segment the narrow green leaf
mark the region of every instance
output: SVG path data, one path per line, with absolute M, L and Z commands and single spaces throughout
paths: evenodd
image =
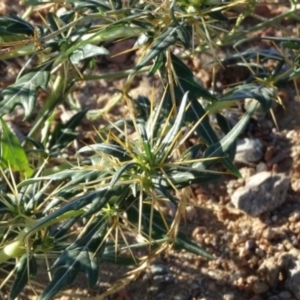
M 122 266 L 131 266 L 136 265 L 136 260 L 135 260 L 131 257 L 119 256 L 117 255 L 116 257 L 115 251 L 109 251 L 111 252 L 104 253 L 101 258 L 102 261 L 105 262 L 115 264 Z
M 169 192 L 167 188 L 161 185 L 158 185 L 156 188 L 157 192 L 163 196 L 167 199 L 171 201 L 174 205 L 177 210 L 177 208 L 179 200 Z
M 163 65 L 165 60 L 165 56 L 164 53 L 160 53 L 154 60 L 154 62 L 150 70 L 149 71 L 149 77 L 154 75 L 162 66 Z
M 9 296 L 9 300 L 13 300 L 18 297 L 18 296 L 22 291 L 27 284 L 29 279 L 27 275 L 30 275 L 30 277 L 35 277 L 37 272 L 37 267 L 36 262 L 34 256 L 30 255 L 24 254 L 19 260 L 17 264 L 16 265 L 16 274 L 14 282 L 11 288 L 11 292 Z
M 88 193 L 73 200 L 64 205 L 59 208 L 54 212 L 47 216 L 39 220 L 35 225 L 31 227 L 30 231 L 26 234 L 29 235 L 37 231 L 40 229 L 59 222 L 63 220 L 71 217 L 75 217 L 79 214 L 83 215 L 84 211 L 81 211 L 82 208 L 96 200 L 99 199 L 100 204 L 105 205 L 109 199 L 106 198 L 105 195 L 107 193 L 108 187 L 107 187 L 100 190 Z
M 120 206 L 123 201 L 124 200 L 125 200 L 128 195 L 129 190 L 129 186 L 127 185 L 116 185 L 112 188 L 109 188 L 105 194 L 98 198 L 95 198 L 90 205 L 87 210 L 82 216 L 88 218 L 92 215 L 100 212 L 103 207 L 108 203 L 111 205 L 115 205 Z
M 49 146 L 50 152 L 52 155 L 54 154 L 58 155 L 58 152 L 68 145 L 68 144 L 74 140 L 77 136 L 76 132 L 74 132 L 76 127 L 78 126 L 86 114 L 88 110 L 89 109 L 83 109 L 83 110 L 77 113 L 65 124 L 58 124 L 55 128 L 54 133 L 53 131 L 51 139 L 49 142 Z
M 188 92 L 186 92 L 183 97 L 174 123 L 170 130 L 168 132 L 159 146 L 158 149 L 156 156 L 159 161 L 162 157 L 166 158 L 170 153 L 175 145 L 174 142 L 176 139 L 176 137 L 181 129 L 182 125 L 184 121 L 185 113 L 187 107 L 188 99 Z M 173 147 L 169 147 L 172 145 L 173 143 Z
M 192 242 L 182 233 L 178 233 L 178 235 L 175 242 L 173 246 L 176 250 L 185 250 L 191 253 L 201 256 L 210 260 L 212 260 L 214 257 L 209 253 L 196 244 Z
M 214 19 L 217 19 L 215 20 L 226 22 L 226 21 L 228 22 L 229 21 L 227 17 L 220 11 L 214 11 L 207 14 Z
M 300 49 L 300 38 L 282 37 L 262 37 L 263 40 L 268 40 L 277 41 L 281 42 L 282 46 L 287 47 L 285 48 L 296 50 Z
M 70 169 L 72 170 L 67 169 L 69 170 L 64 170 L 60 172 L 54 172 L 54 174 L 47 176 L 42 176 L 35 178 L 31 178 L 23 181 L 18 185 L 18 189 L 19 188 L 30 185 L 34 183 L 39 182 L 46 180 L 56 181 L 65 180 L 71 180 L 63 186 L 65 187 L 63 188 L 70 188 L 79 184 L 83 182 L 92 181 L 103 176 L 103 173 L 99 172 L 98 170 L 76 169 Z
M 0 97 L 3 99 L 0 103 L 0 117 L 10 112 L 14 109 L 16 105 L 20 105 L 24 108 L 25 114 L 24 119 L 27 119 L 31 114 L 35 106 L 36 100 L 36 93 L 39 87 L 40 88 L 46 89 L 50 75 L 52 63 L 47 62 L 39 67 L 32 69 L 26 74 L 18 78 L 16 82 L 5 89 L 1 92 Z
M 110 184 L 110 188 L 112 188 L 115 184 L 120 178 L 120 177 L 124 175 L 124 173 L 130 169 L 135 168 L 140 166 L 137 162 L 131 161 L 130 161 L 121 166 L 115 173 L 112 178 Z M 131 175 L 129 174 L 128 174 L 129 176 Z
M 17 34 L 33 35 L 34 33 L 34 28 L 31 24 L 17 16 L 18 15 L 12 15 L 8 16 L 1 16 L 0 19 L 0 28 L 5 30 L 4 32 L 8 33 Z M 0 32 L 3 33 L 2 29 Z
M 234 88 L 227 93 L 217 102 L 212 105 L 209 109 L 214 111 L 217 109 L 218 103 L 221 103 L 229 101 L 230 102 L 233 100 L 237 100 L 249 98 L 253 98 L 260 102 L 260 103 L 262 107 L 265 112 L 269 111 L 272 105 L 272 100 L 274 99 L 275 95 L 275 89 L 272 87 L 267 87 L 262 85 L 250 84 L 245 84 L 241 85 L 237 86 L 239 87 Z
M 109 51 L 103 47 L 96 46 L 91 44 L 87 44 L 81 47 L 80 47 L 74 51 L 70 57 L 70 59 L 73 64 L 77 64 L 83 60 L 87 58 L 96 57 L 94 56 L 103 55 L 108 55 L 109 53 Z
M 204 168 L 201 171 L 200 168 L 196 169 L 192 169 L 191 167 L 183 168 L 178 167 L 177 169 L 170 172 L 168 172 L 168 180 L 162 176 L 154 176 L 151 178 L 153 185 L 157 188 L 163 187 L 168 188 L 172 188 L 170 182 L 178 188 L 183 188 L 190 185 L 194 183 L 203 183 L 212 181 L 220 178 L 221 176 L 220 174 L 210 173 L 211 172 L 206 172 Z
M 156 57 L 170 46 L 176 43 L 178 34 L 177 31 L 178 30 L 177 26 L 175 27 L 168 27 L 168 29 L 160 36 L 155 40 L 152 46 L 149 51 L 139 64 L 134 68 L 132 74 L 139 70 L 149 63 L 152 59 L 156 58 Z
M 147 142 L 148 141 L 148 137 L 147 132 L 145 128 L 142 124 L 137 124 L 137 128 L 139 132 L 141 139 L 142 137 L 143 142 Z
M 125 26 L 122 24 L 114 25 L 114 24 L 91 34 L 85 34 L 79 39 L 75 42 L 67 49 L 63 52 L 56 58 L 55 63 L 57 64 L 64 60 L 71 55 L 77 50 L 83 47 L 88 44 L 93 44 L 103 42 L 109 40 L 113 40 L 136 36 L 146 31 L 145 29 L 137 27 L 133 27 Z
M 184 92 L 189 91 L 189 96 L 191 101 L 191 105 L 186 112 L 186 122 L 196 123 L 200 119 L 202 120 L 199 124 L 195 129 L 199 137 L 201 137 L 207 145 L 211 145 L 218 142 L 218 137 L 210 124 L 209 118 L 201 104 L 199 103 L 198 98 L 199 97 L 213 101 L 217 101 L 217 98 L 211 94 L 205 89 L 195 82 L 193 74 L 185 64 L 178 58 L 174 55 L 172 55 L 172 61 L 174 69 L 178 78 L 178 82 L 179 86 L 176 86 L 175 93 L 178 98 L 182 97 Z M 239 176 L 238 170 L 233 164 L 230 159 L 226 157 L 222 159 L 222 162 L 234 175 Z
M 97 152 L 102 152 L 109 155 L 113 156 L 117 158 L 121 161 L 125 161 L 131 159 L 130 155 L 122 148 L 121 147 L 117 145 L 107 144 L 95 144 L 87 146 L 86 146 L 82 148 L 77 152 L 80 153 L 92 151 Z
M 173 54 L 171 54 L 171 58 L 173 67 L 179 82 L 179 87 L 180 87 L 183 94 L 188 91 L 189 93 L 190 98 L 197 98 L 202 97 L 209 100 L 215 101 L 218 99 L 213 95 L 208 91 L 208 90 L 203 87 L 197 82 L 195 81 L 193 72 L 191 71 L 189 67 L 184 64 L 180 58 Z
M 103 218 L 97 219 L 86 231 L 84 235 L 77 240 L 63 252 L 53 265 L 52 268 L 56 268 L 59 270 L 56 271 L 52 280 L 44 290 L 42 294 L 39 298 L 39 300 L 51 300 L 60 291 L 72 283 L 80 272 L 84 272 L 88 280 L 88 284 L 90 289 L 96 285 L 98 279 L 99 257 L 104 250 L 105 246 L 105 242 L 102 243 L 106 231 L 107 220 Z M 101 248 L 99 246 L 102 242 Z
M 14 171 L 20 172 L 27 177 L 30 177 L 33 173 L 33 171 L 29 164 L 27 156 L 23 148 L 20 143 L 19 139 L 12 133 L 2 118 L 0 118 L 1 129 L 0 144 L 0 165 L 5 169 L 10 168 Z
M 226 134 L 228 134 L 232 128 L 233 127 L 229 121 L 222 115 L 218 113 L 217 115 L 216 113 L 216 118 L 219 126 L 222 131 Z M 236 150 L 236 141 L 234 141 L 227 152 L 228 155 L 230 160 L 233 161 L 235 156 Z
M 133 103 L 135 104 L 137 109 L 139 113 L 139 117 L 141 117 L 145 123 L 148 120 L 151 112 L 151 107 L 150 100 L 146 97 L 142 95 L 138 95 L 138 96 L 135 102 Z
M 243 131 L 248 122 L 258 105 L 258 102 L 253 102 L 251 104 L 246 112 L 240 120 L 221 141 L 210 146 L 207 149 L 204 153 L 204 157 L 206 158 L 211 157 L 218 157 L 224 155 L 230 148 L 232 144 L 237 138 L 239 134 Z M 206 167 L 210 164 L 212 164 L 208 161 L 204 161 L 197 163 L 193 164 L 193 168 L 198 169 L 202 169 Z

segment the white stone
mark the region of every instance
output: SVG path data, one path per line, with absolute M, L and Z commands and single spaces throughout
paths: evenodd
M 291 252 L 287 254 L 284 254 L 281 258 L 281 267 L 283 271 L 287 276 L 285 282 L 285 286 L 286 290 L 288 290 L 293 294 L 296 299 L 300 299 L 300 266 L 299 253 L 293 253 L 294 251 Z
M 238 189 L 233 193 L 231 197 L 231 201 L 235 207 L 243 211 L 247 214 L 253 216 L 258 216 L 263 213 L 271 211 L 275 209 L 279 206 L 284 203 L 289 185 L 290 180 L 286 175 L 282 174 L 273 174 L 270 172 L 265 171 L 265 172 L 258 173 L 250 177 L 245 186 Z
M 264 154 L 263 151 L 263 146 L 259 139 L 253 139 L 245 138 L 237 141 L 236 153 L 235 156 L 234 161 L 237 162 L 241 163 L 250 164 L 257 162 L 262 158 Z

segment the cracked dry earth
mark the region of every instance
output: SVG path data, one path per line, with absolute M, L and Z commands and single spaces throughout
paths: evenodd
M 279 91 L 283 100 L 285 109 L 277 107 L 275 111 L 279 130 L 275 127 L 270 115 L 266 115 L 262 120 L 258 121 L 245 134 L 246 138 L 260 140 L 262 155 L 256 162 L 236 161 L 243 178 L 239 180 L 229 176 L 217 182 L 193 186 L 194 196 L 191 200 L 191 204 L 186 211 L 186 222 L 184 229 L 194 242 L 200 245 L 214 256 L 215 260 L 209 261 L 183 251 L 177 252 L 171 250 L 155 259 L 147 271 L 118 294 L 108 296 L 107 300 L 240 300 L 287 300 L 300 299 L 300 100 L 296 94 L 292 84 Z M 246 186 L 250 177 L 264 171 L 283 174 L 288 178 L 288 185 L 284 200 L 280 206 L 264 212 L 255 217 L 248 215 L 233 205 L 231 201 L 232 196 L 238 188 Z M 100 299 L 99 295 L 106 290 L 110 283 L 120 278 L 127 269 L 116 266 L 105 264 L 101 266 L 99 283 L 93 291 L 86 290 L 84 275 L 80 277 L 59 299 L 69 300 L 74 299 Z M 77 85 L 73 92 L 74 98 L 95 110 L 104 106 L 114 95 L 113 89 L 122 86 L 123 81 L 99 81 Z M 210 84 L 211 72 L 202 66 L 208 61 L 204 55 L 191 62 L 196 77 L 200 79 L 207 88 Z M 132 93 L 133 97 L 139 94 L 150 95 L 154 85 L 158 84 L 145 77 L 141 77 Z M 106 59 L 107 67 L 101 66 L 101 71 L 119 69 L 134 61 L 133 55 L 122 60 Z M 17 60 L 12 68 L 6 64 L 1 71 L 8 83 L 20 67 Z M 89 120 L 80 129 L 80 139 L 87 142 L 94 133 Z M 29 124 L 20 123 L 21 117 L 15 114 L 12 120 L 25 135 Z M 230 75 L 223 69 L 219 79 L 220 87 L 230 84 Z M 108 114 L 108 118 L 112 121 L 117 120 L 122 112 L 122 104 Z M 73 112 L 67 107 L 62 107 L 58 117 L 62 118 Z M 264 194 L 260 193 L 258 204 L 266 201 Z M 6 8 L 10 1 L 2 1 L 0 7 Z M 35 299 L 35 297 L 24 294 L 21 299 Z M 271 35 L 275 28 L 268 28 L 268 35 Z M 113 53 L 121 50 L 110 49 Z M 269 43 L 262 47 L 272 47 Z M 102 121 L 94 124 L 98 127 Z

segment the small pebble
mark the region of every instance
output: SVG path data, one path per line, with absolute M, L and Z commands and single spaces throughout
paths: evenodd
M 261 296 L 259 295 L 255 295 L 255 296 L 249 299 L 250 300 L 266 300 Z
M 280 300 L 291 300 L 293 298 L 292 294 L 288 291 L 281 291 L 278 295 Z
M 261 248 L 257 248 L 255 249 L 255 253 L 258 257 L 262 258 L 265 257 L 266 254 L 265 251 L 264 252 Z
M 268 297 L 267 300 L 280 300 L 280 298 L 276 295 L 275 295 Z
M 166 267 L 163 265 L 151 265 L 150 269 L 152 274 L 155 275 L 164 275 L 168 274 L 168 270 L 167 267 Z
M 252 287 L 252 291 L 256 294 L 261 294 L 266 293 L 269 289 L 269 287 L 265 282 L 259 281 L 255 282 L 254 282 Z
M 254 240 L 252 239 L 250 239 L 245 242 L 245 247 L 248 251 L 252 251 L 255 250 L 256 244 Z
M 268 227 L 268 228 L 265 229 L 262 235 L 263 237 L 264 238 L 270 241 L 276 237 L 276 233 L 273 229 Z
M 197 214 L 197 209 L 193 206 L 190 205 L 186 207 L 185 211 L 186 219 L 189 221 L 193 221 L 195 218 Z
M 192 290 L 196 290 L 202 287 L 197 283 L 193 283 L 190 287 Z
M 184 293 L 179 293 L 181 294 L 178 294 L 174 296 L 174 300 L 186 300 L 190 298 Z
M 235 297 L 233 293 L 227 293 L 223 295 L 223 300 L 235 300 Z
M 256 173 L 261 173 L 259 172 L 267 171 L 267 165 L 263 162 L 259 162 L 256 166 Z
M 158 289 L 158 286 L 151 286 L 148 288 L 148 292 L 153 293 L 157 293 Z
M 160 283 L 169 283 L 173 282 L 173 280 L 172 276 L 158 275 L 157 275 L 153 277 L 153 280 Z

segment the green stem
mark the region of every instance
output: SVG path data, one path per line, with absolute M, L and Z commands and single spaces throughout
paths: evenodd
M 19 257 L 26 252 L 26 250 L 24 246 L 24 239 L 26 235 L 29 231 L 29 227 L 25 227 L 18 235 L 14 241 L 7 245 L 3 247 L 0 251 L 0 265 L 5 262 L 12 258 L 16 258 Z
M 40 111 L 36 119 L 36 121 L 29 133 L 27 137 L 33 137 L 40 129 L 40 128 L 49 117 L 53 111 L 53 110 L 57 105 L 57 104 L 61 102 L 65 93 L 65 74 L 63 69 L 63 67 L 54 82 L 52 87 L 51 92 L 47 99 L 46 98 L 45 104 Z
M 81 77 L 79 77 L 75 80 L 78 81 L 87 81 L 105 79 L 116 79 L 123 78 L 132 74 L 132 70 L 124 70 L 126 71 L 112 72 L 104 74 L 88 75 L 84 75 Z M 146 66 L 137 71 L 136 73 L 141 73 L 146 72 L 150 70 L 152 66 Z
M 230 32 L 232 33 L 222 40 L 222 45 L 226 44 L 232 41 L 232 40 L 239 39 L 246 36 L 248 34 L 252 32 L 254 32 L 270 26 L 274 25 L 274 23 L 278 22 L 285 18 L 290 17 L 294 17 L 292 16 L 297 14 L 295 13 L 298 11 L 300 11 L 300 8 L 296 8 L 298 9 L 294 9 L 290 10 L 271 19 L 268 19 L 264 22 L 262 22 L 245 31 L 241 31 L 237 32 L 232 31 Z

